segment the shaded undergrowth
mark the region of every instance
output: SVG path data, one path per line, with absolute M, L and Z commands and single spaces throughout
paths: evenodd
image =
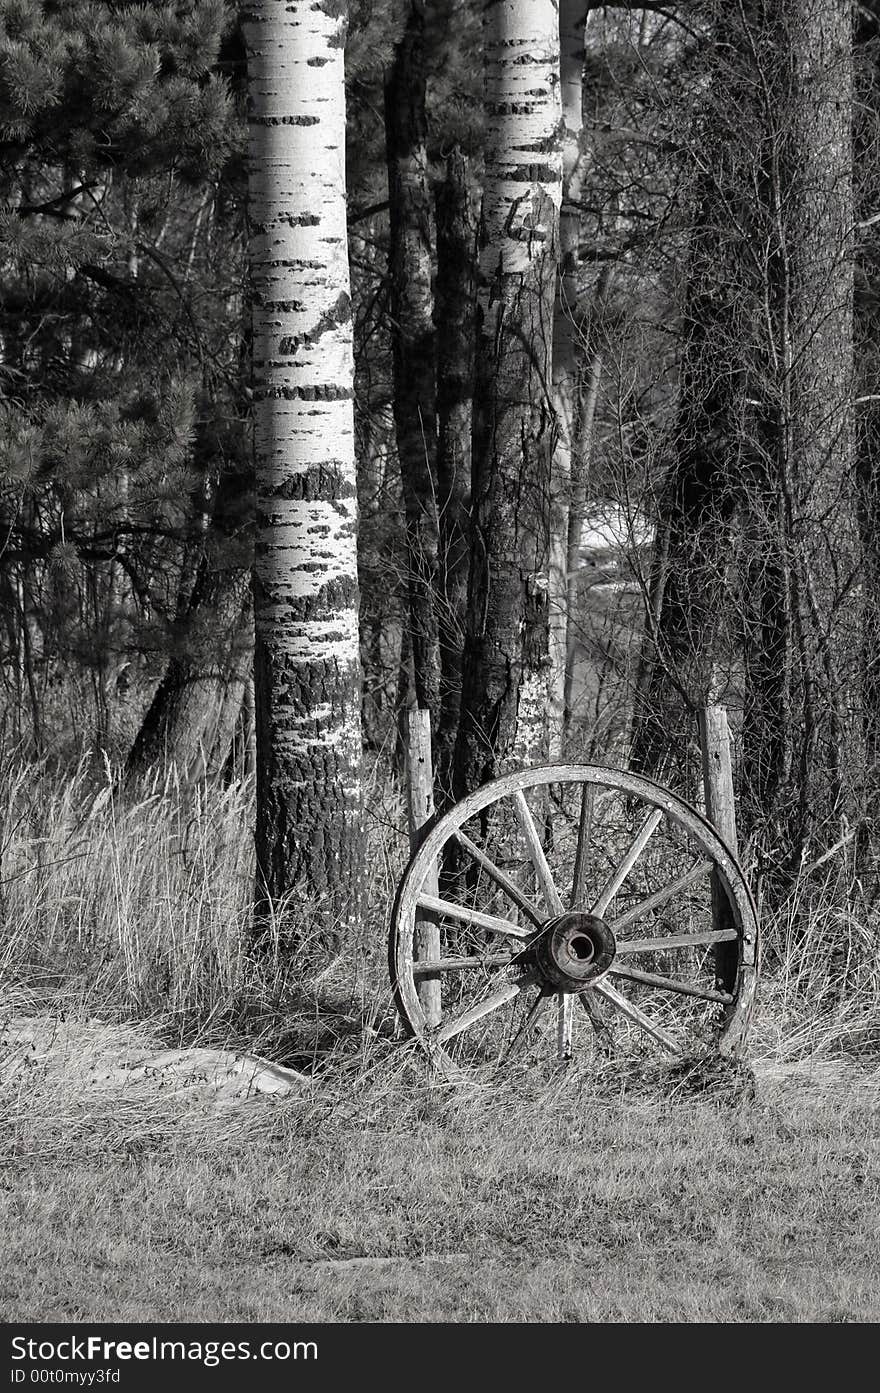
M 407 861 L 403 799 L 379 764 L 368 786 L 366 827 L 369 901 L 362 934 L 330 960 L 308 950 L 313 926 L 317 941 L 321 910 L 296 894 L 275 909 L 273 933 L 257 955 L 250 926 L 254 881 L 252 836 L 253 792 L 248 784 L 183 783 L 172 766 L 127 789 L 111 768 L 84 763 L 71 773 L 25 763 L 8 767 L 0 795 L 0 887 L 4 925 L 0 974 L 5 989 L 24 993 L 33 1008 L 97 1016 L 106 1021 L 148 1020 L 167 1042 L 245 1045 L 300 1069 L 321 1071 L 350 1057 L 361 1060 L 377 1041 L 393 1039 L 396 1030 L 386 967 L 388 917 L 396 883 Z M 860 900 L 854 875 L 849 897 L 805 881 L 763 925 L 764 970 L 750 1050 L 754 1056 L 780 1059 L 834 1053 L 873 1056 L 880 1045 L 880 916 Z M 300 949 L 293 962 L 285 949 L 285 932 L 293 921 Z

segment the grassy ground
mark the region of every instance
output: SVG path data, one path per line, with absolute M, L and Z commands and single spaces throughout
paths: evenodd
M 687 1081 L 657 1070 L 653 1076 L 571 1075 L 548 1081 L 513 1079 L 493 1092 L 430 1088 L 394 1054 L 379 1052 L 368 1069 L 350 1062 L 310 1098 L 277 1102 L 262 1098 L 226 1113 L 161 1095 L 154 1106 L 83 1095 L 58 1106 L 57 1083 L 29 1080 L 29 1107 L 3 1114 L 6 1161 L 0 1174 L 0 1315 L 4 1319 L 70 1320 L 573 1321 L 863 1321 L 880 1319 L 880 1170 L 878 1088 L 816 1086 L 759 1080 L 756 1099 L 738 1087 L 691 1092 Z
M 878 986 L 865 923 L 838 921 L 846 994 L 817 947 L 780 920 L 768 936 L 775 957 L 753 1039 L 763 1064 L 754 1090 L 748 1075 L 698 1081 L 658 1065 L 621 1070 L 599 1064 L 555 1076 L 513 1075 L 489 1089 L 429 1085 L 412 1048 L 394 1041 L 379 967 L 384 897 L 402 858 L 398 832 L 377 836 L 374 935 L 306 996 L 289 992 L 279 1028 L 272 999 L 244 1010 L 244 924 L 250 877 L 240 791 L 194 801 L 164 787 L 122 806 L 113 794 L 63 780 L 36 792 L 33 778 L 9 794 L 4 820 L 5 943 L 0 959 L 0 1320 L 67 1320 L 840 1321 L 880 1320 L 880 1083 L 877 1072 Z M 80 1067 L 92 1046 L 132 1050 L 149 1030 L 161 1041 L 255 1042 L 264 1054 L 316 1072 L 315 1086 L 300 1097 L 217 1106 L 204 1092 L 158 1087 L 95 1089 Z M 4 1069 L 3 1023 L 50 1012 L 67 1018 L 58 1046 Z M 817 1056 L 836 1061 L 828 1073 L 779 1071 L 773 1061 Z

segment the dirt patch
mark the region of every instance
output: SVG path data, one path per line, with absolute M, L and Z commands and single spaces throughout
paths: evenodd
M 139 1093 L 195 1091 L 219 1106 L 233 1105 L 263 1094 L 283 1097 L 303 1095 L 313 1084 L 307 1076 L 255 1055 L 213 1048 L 169 1049 L 144 1031 L 133 1026 L 110 1025 L 99 1021 L 57 1017 L 9 1017 L 0 1020 L 0 1084 L 26 1090 L 32 1082 L 59 1081 L 72 1093 L 135 1092 Z

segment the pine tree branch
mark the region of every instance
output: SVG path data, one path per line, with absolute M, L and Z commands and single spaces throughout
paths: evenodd
M 98 185 L 94 183 L 83 183 L 71 189 L 64 191 L 53 198 L 38 204 L 19 204 L 14 210 L 20 215 L 30 215 L 43 214 L 56 217 L 61 220 L 78 221 L 82 218 L 78 211 L 64 211 L 64 205 L 70 203 L 84 193 L 91 193 Z
M 104 288 L 123 295 L 131 299 L 138 290 L 151 289 L 133 278 L 127 279 L 116 275 L 93 263 L 82 263 L 78 268 L 79 273 Z

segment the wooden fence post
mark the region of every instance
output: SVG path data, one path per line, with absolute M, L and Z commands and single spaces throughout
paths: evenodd
M 411 707 L 404 715 L 406 752 L 405 771 L 409 839 L 412 853 L 416 851 L 422 840 L 423 830 L 434 814 L 430 711 Z M 437 921 L 420 911 L 416 933 L 416 955 L 419 960 L 440 958 L 440 931 Z M 439 1024 L 441 1012 L 441 980 L 437 975 L 421 978 L 417 990 L 429 1027 Z M 438 896 L 439 890 L 437 870 L 435 865 L 428 874 L 423 889 L 426 894 Z
M 725 708 L 721 706 L 708 706 L 699 711 L 699 720 L 703 781 L 707 816 L 736 856 L 738 851 L 730 736 L 729 725 Z
M 707 706 L 699 711 L 699 727 L 706 814 L 734 855 L 738 857 L 738 845 L 729 725 L 725 708 L 721 706 Z M 711 875 L 711 888 L 713 927 L 717 930 L 727 930 L 734 926 L 729 902 L 720 882 L 717 870 L 713 869 Z M 715 948 L 716 976 L 720 986 L 727 990 L 734 990 L 736 966 L 736 955 L 730 943 L 720 943 Z

